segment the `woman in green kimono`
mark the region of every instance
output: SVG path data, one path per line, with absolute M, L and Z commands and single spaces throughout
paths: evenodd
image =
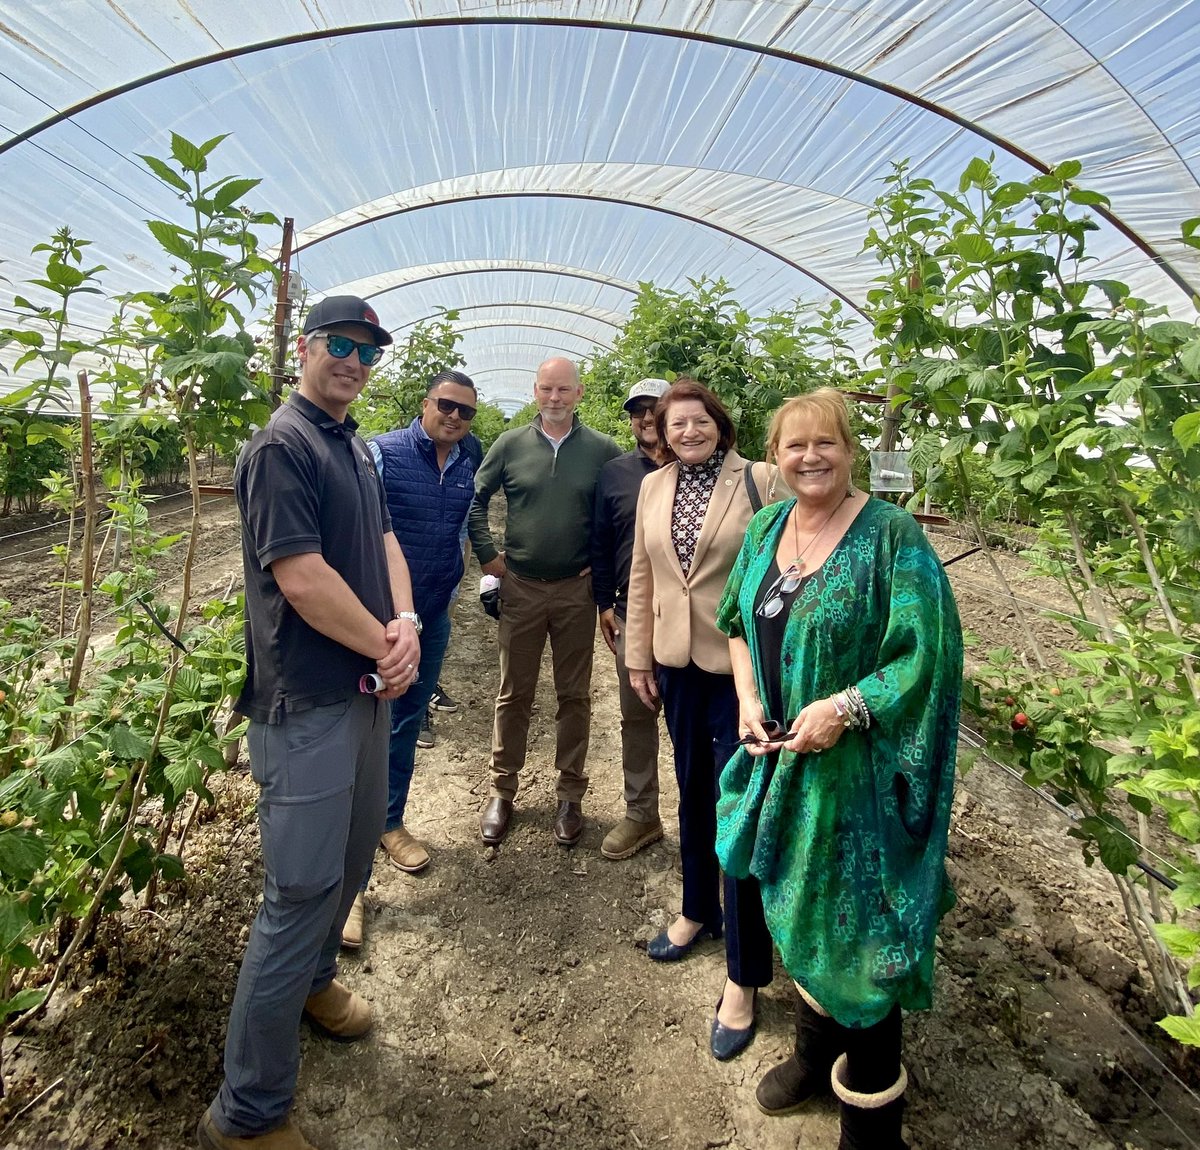
M 756 1100 L 767 1114 L 790 1113 L 831 1084 L 841 1103 L 841 1150 L 894 1150 L 902 1145 L 900 1127 L 906 1076 L 900 1061 L 901 1010 L 931 1006 L 935 925 L 954 900 L 944 867 L 953 784 L 962 666 L 961 630 L 954 599 L 939 561 L 910 513 L 851 488 L 853 448 L 845 402 L 837 391 L 824 389 L 787 401 L 771 422 L 767 448 L 795 499 L 767 506 L 753 518 L 718 611 L 717 623 L 729 637 L 744 743 L 722 772 L 717 852 L 727 875 L 759 879 L 769 931 L 799 991 L 795 1053 L 760 1082 Z

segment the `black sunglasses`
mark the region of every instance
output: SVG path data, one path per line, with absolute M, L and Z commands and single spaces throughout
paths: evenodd
M 307 339 L 325 338 L 330 356 L 339 359 L 346 359 L 357 349 L 359 362 L 365 366 L 372 366 L 380 360 L 384 349 L 373 344 L 357 342 L 344 335 L 319 331 L 310 334 Z
M 470 405 L 456 402 L 446 398 L 436 397 L 428 397 L 434 400 L 440 413 L 444 415 L 449 415 L 456 411 L 464 421 L 471 422 L 477 413 L 477 409 Z
M 762 725 L 767 737 L 764 740 L 753 734 L 748 734 L 738 740 L 739 745 L 765 745 L 785 742 L 790 736 L 790 732 L 784 728 L 782 724 L 773 719 L 765 719 Z
M 649 415 L 653 415 L 656 409 L 656 403 L 651 403 L 636 406 L 628 410 L 628 415 L 631 420 L 640 420 L 644 419 Z

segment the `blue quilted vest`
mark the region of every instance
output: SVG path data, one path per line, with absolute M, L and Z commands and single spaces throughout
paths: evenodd
M 383 481 L 393 528 L 408 563 L 417 614 L 432 616 L 446 609 L 464 571 L 460 533 L 473 497 L 475 465 L 469 453 L 460 442 L 458 456 L 440 474 L 434 444 L 421 427 L 417 418 L 408 427 L 383 434 L 374 440 L 383 459 Z

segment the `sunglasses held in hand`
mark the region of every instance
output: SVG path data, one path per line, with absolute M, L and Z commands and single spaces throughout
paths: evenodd
M 318 331 L 308 335 L 308 340 L 322 338 L 326 340 L 329 354 L 336 359 L 346 359 L 357 349 L 359 362 L 365 366 L 372 366 L 379 361 L 383 353 L 383 348 L 372 344 L 357 342 L 344 335 Z
M 775 719 L 767 719 L 761 724 L 766 734 L 766 738 L 760 738 L 752 733 L 739 739 L 739 745 L 766 745 L 779 744 L 786 741 L 790 736 L 790 732 Z

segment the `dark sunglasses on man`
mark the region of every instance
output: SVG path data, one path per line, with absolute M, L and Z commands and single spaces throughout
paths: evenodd
M 449 415 L 457 410 L 460 417 L 463 421 L 470 422 L 476 415 L 477 409 L 467 404 L 459 403 L 446 398 L 438 397 L 429 397 L 433 398 L 439 412 L 444 415 Z
M 373 344 L 357 342 L 344 335 L 321 331 L 316 331 L 307 336 L 307 340 L 322 338 L 326 340 L 328 352 L 333 358 L 344 359 L 357 349 L 359 362 L 365 366 L 371 367 L 381 359 L 384 349 Z
M 648 417 L 652 417 L 656 409 L 656 405 L 653 401 L 649 403 L 636 405 L 628 411 L 631 422 L 644 420 Z

